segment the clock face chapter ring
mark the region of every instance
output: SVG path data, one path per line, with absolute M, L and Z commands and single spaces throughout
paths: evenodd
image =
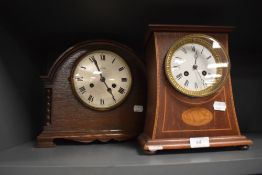
M 131 70 L 123 57 L 113 51 L 105 49 L 105 50 L 100 49 L 91 51 L 85 54 L 77 60 L 72 70 L 71 75 L 71 83 L 74 94 L 82 104 L 94 110 L 103 111 L 112 109 L 120 105 L 127 97 L 131 89 L 132 85 L 132 75 Z
M 222 45 L 217 41 L 213 38 L 209 36 L 200 34 L 190 34 L 192 35 L 187 35 L 176 41 L 170 48 L 167 53 L 165 60 L 165 72 L 166 76 L 173 87 L 180 92 L 188 96 L 195 97 L 202 97 L 210 95 L 218 91 L 223 85 L 228 76 L 230 68 L 230 64 L 228 56 L 224 50 Z

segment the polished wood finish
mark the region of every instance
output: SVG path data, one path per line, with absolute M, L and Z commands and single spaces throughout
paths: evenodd
M 249 145 L 253 142 L 241 136 L 236 116 L 233 98 L 230 75 L 221 89 L 212 95 L 205 97 L 190 97 L 182 94 L 173 88 L 167 79 L 164 69 L 164 61 L 168 50 L 175 41 L 186 35 L 194 33 L 199 33 L 208 35 L 216 39 L 224 46 L 226 53 L 228 53 L 228 33 L 234 28 L 230 27 L 188 26 L 164 25 L 150 25 L 146 40 L 146 62 L 148 90 L 147 93 L 147 104 L 146 121 L 144 131 L 139 138 L 140 143 L 145 151 L 148 151 L 150 146 L 159 146 L 159 149 L 181 149 L 190 148 L 189 138 L 196 137 L 210 137 L 210 147 L 235 146 L 244 146 Z M 213 108 L 214 101 L 222 101 L 226 103 L 227 107 L 226 111 L 215 111 Z M 183 121 L 182 115 L 185 115 L 185 111 L 191 111 L 190 116 L 186 116 L 188 121 L 187 122 Z M 195 116 L 198 113 L 203 113 L 198 117 L 193 124 L 189 117 Z
M 43 81 L 45 93 L 46 111 L 45 125 L 41 134 L 37 138 L 37 147 L 50 147 L 55 146 L 54 139 L 65 139 L 88 143 L 97 140 L 104 142 L 112 139 L 120 141 L 135 137 L 143 130 L 145 112 L 134 112 L 134 105 L 141 105 L 145 107 L 146 98 L 145 79 L 145 71 L 142 63 L 132 50 L 122 44 L 111 41 L 88 41 L 86 42 L 80 43 L 70 48 L 61 55 L 52 66 L 47 76 L 41 77 Z M 101 50 L 99 49 L 112 51 L 124 58 L 131 70 L 133 81 L 130 93 L 124 102 L 119 106 L 113 109 L 106 111 L 97 111 L 87 107 L 80 102 L 73 92 L 70 81 L 71 71 L 76 62 L 80 59 L 83 54 L 95 50 Z

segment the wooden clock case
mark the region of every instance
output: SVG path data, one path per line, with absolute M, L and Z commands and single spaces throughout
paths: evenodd
M 143 129 L 145 112 L 134 112 L 134 105 L 138 105 L 145 106 L 146 99 L 145 78 L 145 71 L 142 63 L 132 50 L 125 46 L 117 42 L 102 40 L 97 40 L 95 41 L 88 41 L 80 43 L 66 50 L 55 62 L 51 68 L 47 76 L 41 77 L 44 86 L 46 111 L 45 118 L 45 125 L 41 134 L 37 138 L 37 147 L 51 147 L 55 146 L 54 139 L 65 139 L 82 142 L 90 142 L 97 140 L 104 142 L 112 139 L 119 141 L 128 139 L 137 136 Z M 102 111 L 97 111 L 89 108 L 82 104 L 74 94 L 71 85 L 70 78 L 72 69 L 76 62 L 84 54 L 96 50 L 108 50 L 116 53 L 125 59 L 131 70 L 133 82 L 129 94 L 123 103 L 122 103 L 117 107 L 110 110 Z
M 233 98 L 230 75 L 221 89 L 212 95 L 205 97 L 191 97 L 184 95 L 173 88 L 165 75 L 164 65 L 166 54 L 173 43 L 185 35 L 196 33 L 205 34 L 214 38 L 224 46 L 226 53 L 228 53 L 228 33 L 232 31 L 233 27 L 192 26 L 162 25 L 150 25 L 146 40 L 146 59 L 147 85 L 149 87 L 147 93 L 147 106 L 146 119 L 144 131 L 139 137 L 139 141 L 146 153 L 164 149 L 184 149 L 191 148 L 190 143 L 190 138 L 195 137 L 209 137 L 210 147 L 239 146 L 243 146 L 244 149 L 253 142 L 241 135 L 237 121 Z M 193 120 L 189 121 L 187 125 L 181 118 L 184 111 L 194 111 L 200 114 L 202 109 L 210 111 L 213 115 L 213 119 L 209 123 L 201 124 Z M 215 111 L 213 108 L 214 101 L 221 101 L 226 103 L 226 111 Z

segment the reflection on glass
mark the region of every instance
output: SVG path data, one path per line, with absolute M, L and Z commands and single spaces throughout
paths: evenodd
M 179 68 L 179 66 L 175 67 L 172 67 L 172 71 L 178 70 Z
M 207 67 L 209 69 L 219 68 L 223 68 L 228 67 L 228 63 L 216 63 L 212 64 L 208 64 Z
M 181 64 L 183 64 L 185 61 L 186 60 L 176 59 L 175 58 L 174 63 Z
M 95 75 L 98 75 L 102 73 L 101 71 L 93 71 L 94 76 Z
M 206 75 L 206 77 L 207 79 L 212 78 L 219 78 L 223 75 L 219 74 L 210 74 Z
M 208 38 L 213 41 L 212 47 L 215 48 L 221 48 L 220 44 L 215 40 L 212 38 Z
M 213 79 L 209 80 L 205 80 L 205 83 L 211 85 L 215 83 L 216 81 Z

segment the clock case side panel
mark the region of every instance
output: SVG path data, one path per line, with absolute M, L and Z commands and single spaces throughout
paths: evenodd
M 248 140 L 245 136 L 241 136 L 238 125 L 235 110 L 232 91 L 230 75 L 225 83 L 224 89 L 225 95 L 221 94 L 223 90 L 219 89 L 218 95 L 220 95 L 223 100 L 227 100 L 228 104 L 227 109 L 229 109 L 230 121 L 227 123 L 231 123 L 233 127 L 230 131 L 226 132 L 222 132 L 218 131 L 216 134 L 212 134 L 212 132 L 206 132 L 204 129 L 201 133 L 196 131 L 186 132 L 179 132 L 181 131 L 173 132 L 165 133 L 162 131 L 164 122 L 170 124 L 173 122 L 168 119 L 165 121 L 162 119 L 166 118 L 162 115 L 173 115 L 171 114 L 165 114 L 165 105 L 173 101 L 172 97 L 173 95 L 174 89 L 170 88 L 169 82 L 167 80 L 164 71 L 160 71 L 157 77 L 159 81 L 159 87 L 157 87 L 160 95 L 158 99 L 160 102 L 158 109 L 160 116 L 156 116 L 152 120 L 157 122 L 154 128 L 156 128 L 154 137 L 144 137 L 141 142 L 144 150 L 156 149 L 183 149 L 190 148 L 189 139 L 191 137 L 210 136 L 210 147 L 235 146 L 245 146 L 252 144 L 252 141 Z M 146 41 L 149 41 L 150 36 L 155 36 L 156 45 L 156 52 L 159 52 L 157 57 L 159 63 L 158 67 L 160 70 L 164 69 L 163 62 L 167 51 L 173 42 L 171 38 L 175 35 L 178 35 L 175 37 L 182 37 L 189 34 L 194 33 L 199 33 L 209 35 L 222 42 L 228 54 L 228 34 L 232 29 L 232 27 L 218 27 L 220 28 L 205 26 L 183 26 L 169 25 L 165 26 L 159 25 L 153 25 L 150 30 L 151 30 L 147 36 Z M 175 94 L 182 97 L 182 95 L 175 91 Z M 163 39 L 162 35 L 167 35 L 166 39 Z M 187 100 L 189 101 L 188 105 L 190 105 L 190 98 Z M 177 111 L 173 111 L 174 115 Z M 165 40 L 162 43 L 161 40 Z M 157 121 L 156 118 L 160 118 Z
M 149 40 L 146 46 L 146 54 L 145 58 L 146 66 L 147 89 L 147 100 L 146 117 L 144 129 L 143 133 L 139 136 L 139 141 L 141 145 L 143 145 L 146 138 L 154 138 L 154 136 L 156 129 L 156 124 L 157 116 L 156 118 L 157 110 L 157 102 L 158 102 L 157 98 L 157 94 L 158 88 L 157 90 L 158 75 L 157 71 L 158 67 L 157 65 L 156 50 L 155 44 L 156 42 L 153 34 L 151 38 Z
M 90 142 L 97 140 L 104 142 L 112 139 L 120 141 L 135 137 L 141 132 L 144 124 L 144 112 L 134 113 L 133 109 L 133 105 L 141 105 L 145 106 L 145 79 L 144 75 L 145 73 L 144 66 L 139 58 L 134 53 L 131 49 L 117 42 L 104 40 L 97 40 L 93 41 L 88 41 L 80 43 L 70 48 L 61 55 L 52 66 L 47 76 L 40 77 L 43 81 L 45 91 L 51 95 L 44 97 L 50 101 L 45 100 L 48 107 L 49 114 L 42 132 L 37 138 L 37 147 L 50 147 L 55 146 L 54 140 L 60 138 L 83 142 Z M 124 103 L 120 105 L 122 110 L 118 108 L 107 111 L 109 112 L 99 111 L 95 111 L 84 106 L 74 97 L 70 83 L 70 76 L 71 70 L 66 70 L 74 65 L 74 61 L 80 58 L 82 54 L 84 54 L 92 50 L 101 50 L 96 47 L 110 50 L 114 52 L 114 48 L 120 52 L 120 56 L 125 57 L 129 57 L 127 61 L 133 75 L 133 84 L 129 95 Z M 125 110 L 129 104 L 129 111 Z M 68 111 L 68 108 L 73 109 L 72 112 Z M 70 120 L 69 115 L 74 118 Z

